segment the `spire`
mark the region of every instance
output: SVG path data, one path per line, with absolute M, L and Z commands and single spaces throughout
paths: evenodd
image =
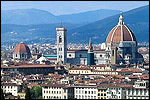
M 124 25 L 124 21 L 123 16 L 121 11 L 120 15 L 118 25 Z
M 88 52 L 93 52 L 92 41 L 90 37 L 89 44 Z

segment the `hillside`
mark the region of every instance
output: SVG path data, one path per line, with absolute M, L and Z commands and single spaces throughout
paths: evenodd
M 1 43 L 3 44 L 7 43 L 12 44 L 10 43 L 15 42 L 17 43 L 21 41 L 26 41 L 26 43 L 35 43 L 33 42 L 38 43 L 55 43 L 56 39 L 56 27 L 60 26 L 60 23 L 55 23 L 57 24 L 46 24 L 30 25 L 22 25 L 6 24 L 1 24 Z M 79 24 L 73 24 L 67 23 L 63 23 L 63 25 L 69 29 L 72 29 L 77 27 L 81 25 Z
M 112 28 L 118 23 L 120 14 L 118 14 L 113 16 L 112 16 L 89 24 L 79 27 L 75 29 L 70 30 L 68 36 L 68 41 L 74 43 L 74 42 L 83 43 L 88 43 L 89 38 L 93 37 L 92 38 L 92 40 L 94 43 L 98 43 L 105 42 L 107 36 Z M 146 6 L 138 8 L 125 12 L 123 12 L 124 20 L 125 24 L 133 31 L 139 43 L 140 42 L 148 42 L 149 40 L 149 6 Z M 81 41 L 76 41 L 79 40 Z
M 119 14 L 121 11 L 117 10 L 113 10 L 103 9 L 98 9 L 100 10 L 89 11 L 80 13 L 70 14 L 57 16 L 57 18 L 61 19 L 66 22 L 73 23 L 88 23 L 96 21 L 103 19 L 107 17 L 109 17 L 113 15 Z
M 38 24 L 49 24 L 56 23 L 60 23 L 60 21 L 56 16 L 49 12 L 43 10 L 35 9 L 17 9 L 15 10 L 2 10 L 1 13 L 1 24 L 12 24 L 23 25 Z

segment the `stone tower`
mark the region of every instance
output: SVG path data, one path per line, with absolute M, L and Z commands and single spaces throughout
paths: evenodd
M 94 56 L 93 47 L 92 46 L 92 42 L 90 38 L 89 42 L 89 46 L 87 56 L 87 65 L 95 65 Z
M 57 62 L 59 63 L 63 62 L 61 63 L 66 64 L 67 60 L 67 29 L 65 27 L 61 26 L 62 27 L 56 28 L 57 34 Z

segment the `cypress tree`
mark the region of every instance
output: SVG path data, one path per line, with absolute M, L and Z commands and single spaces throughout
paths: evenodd
M 30 90 L 27 86 L 25 92 L 26 92 L 25 99 L 31 99 L 31 95 Z
M 5 99 L 4 96 L 3 90 L 1 88 L 1 99 Z

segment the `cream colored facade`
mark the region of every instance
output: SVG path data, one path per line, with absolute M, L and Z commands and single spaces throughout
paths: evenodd
M 97 99 L 97 86 L 96 85 L 94 86 L 88 85 L 90 86 L 84 85 L 86 86 L 74 86 L 74 98 L 77 99 Z
M 2 88 L 4 93 L 12 93 L 13 96 L 18 96 L 18 91 L 20 90 L 20 86 L 16 85 L 15 86 L 7 85 L 2 85 L 1 88 Z
M 118 75 L 118 72 L 116 71 L 100 71 L 94 70 L 96 71 L 88 70 L 84 70 L 80 69 L 82 70 L 69 70 L 69 74 L 80 74 L 91 75 L 95 74 L 93 75 Z
M 45 86 L 47 87 L 42 87 L 42 98 L 45 99 L 68 99 L 73 97 L 71 96 L 73 95 L 69 94 L 74 92 L 70 90 L 72 89 L 67 88 L 64 86 L 65 87 L 61 86 L 63 87 L 57 86 Z

